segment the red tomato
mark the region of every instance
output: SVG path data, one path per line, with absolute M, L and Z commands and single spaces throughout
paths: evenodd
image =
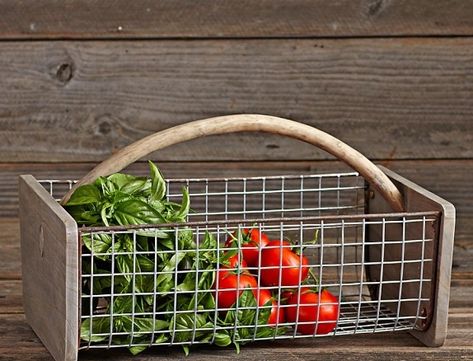
M 222 268 L 226 268 L 233 269 L 236 271 L 237 268 L 238 270 L 238 255 L 232 255 L 234 256 L 230 256 L 223 264 L 222 262 Z M 244 271 L 248 267 L 246 261 L 242 258 L 244 257 L 240 256 L 240 270 Z
M 261 258 L 262 262 L 261 263 L 262 268 L 260 274 L 262 284 L 268 286 L 279 285 L 280 272 L 281 274 L 281 282 L 280 286 L 287 287 L 293 287 L 298 285 L 307 278 L 309 269 L 308 264 L 308 259 L 304 256 L 301 257 L 292 251 L 287 247 L 283 248 L 279 246 L 290 246 L 290 243 L 286 241 L 275 240 L 268 243 L 262 251 Z
M 218 308 L 230 308 L 236 301 L 239 296 L 245 289 L 250 287 L 255 297 L 257 293 L 257 281 L 252 275 L 248 274 L 235 274 L 224 270 L 220 270 L 218 276 L 218 287 L 217 291 L 218 301 Z M 215 289 L 217 286 L 217 282 L 215 282 L 214 287 Z
M 245 228 L 241 231 L 242 235 L 242 253 L 244 259 L 250 267 L 255 267 L 258 265 L 259 253 L 259 247 L 263 248 L 267 244 L 269 243 L 269 238 L 262 232 L 258 229 L 254 228 L 250 230 Z M 238 247 L 238 234 L 236 231 L 233 235 L 229 236 L 225 244 L 226 247 Z
M 267 323 L 269 325 L 275 325 L 276 323 L 280 324 L 285 322 L 284 309 L 279 307 L 278 303 L 273 299 L 270 291 L 265 289 L 261 289 L 260 291 L 259 289 L 259 297 L 258 304 L 260 307 L 263 306 L 271 300 L 272 304 L 271 312 Z M 278 308 L 279 310 L 279 319 L 278 316 Z
M 286 317 L 288 322 L 313 322 L 306 324 L 297 324 L 297 328 L 296 331 L 305 334 L 325 334 L 331 332 L 335 327 L 337 322 L 339 311 L 339 305 L 338 298 L 327 290 L 323 290 L 320 294 L 320 306 L 319 303 L 319 294 L 311 290 L 303 288 L 300 294 L 300 302 L 298 297 L 298 293 L 294 293 L 287 303 L 292 306 L 286 308 Z M 299 300 L 299 316 L 297 320 L 297 306 Z

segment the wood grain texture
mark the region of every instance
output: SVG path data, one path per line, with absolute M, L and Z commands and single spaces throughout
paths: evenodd
M 193 348 L 187 360 L 234 360 L 237 356 L 238 360 L 272 360 L 276 359 L 295 360 L 358 360 L 362 359 L 367 361 L 380 360 L 466 360 L 473 358 L 473 346 L 471 342 L 473 326 L 473 313 L 451 314 L 449 321 L 450 331 L 445 346 L 441 348 L 427 348 L 423 346 L 415 338 L 404 332 L 377 334 L 367 336 L 361 335 L 320 338 L 313 340 L 305 339 L 270 342 L 259 342 L 242 347 L 242 352 L 238 356 L 232 348 L 224 349 L 210 346 Z M 23 315 L 0 315 L 0 358 L 12 361 L 21 360 L 48 360 L 52 359 L 28 326 L 25 321 Z M 156 347 L 132 358 L 137 361 L 166 360 L 183 360 L 183 351 L 177 347 Z M 130 360 L 131 354 L 126 350 L 103 350 L 84 352 L 80 353 L 80 360 Z M 17 345 L 13 349 L 10 345 Z
M 2 0 L 0 4 L 0 38 L 7 39 L 66 38 L 160 38 L 177 37 L 191 38 L 214 37 L 220 38 L 235 37 L 274 37 L 361 36 L 452 35 L 472 35 L 473 3 L 469 0 L 430 1 L 388 0 L 333 1 L 325 0 L 280 0 L 240 1 L 224 0 L 220 1 L 206 0 L 201 1 L 183 0 L 136 1 L 116 0 L 108 2 L 80 0 L 58 2 L 53 0 L 47 0 L 43 2 Z
M 445 200 L 388 169 L 383 167 L 382 170 L 393 180 L 404 196 L 406 209 L 408 212 L 434 210 L 441 212 L 440 222 L 434 228 L 427 225 L 424 230 L 420 225 L 408 226 L 394 225 L 386 230 L 386 239 L 428 239 L 436 240 L 434 248 L 430 245 L 422 246 L 414 243 L 411 247 L 401 246 L 390 247 L 389 252 L 382 256 L 380 247 L 370 247 L 368 255 L 370 261 L 392 260 L 404 259 L 404 252 L 407 259 L 433 258 L 435 261 L 431 264 L 425 264 L 421 269 L 419 265 L 411 264 L 400 266 L 385 265 L 383 280 L 415 279 L 423 277 L 436 280 L 432 287 L 423 287 L 421 295 L 433 299 L 434 303 L 419 303 L 419 307 L 425 310 L 428 320 L 420 326 L 427 326 L 423 332 L 414 331 L 410 332 L 426 345 L 437 347 L 443 345 L 447 336 L 447 327 L 451 276 L 455 227 L 455 209 L 453 205 Z M 397 285 L 387 285 L 383 287 L 382 299 L 394 299 L 398 296 L 404 299 L 419 296 L 419 285 L 408 284 L 403 286 Z M 390 207 L 370 185 L 375 197 L 369 200 L 369 211 L 375 213 L 381 213 L 389 211 Z M 418 306 L 407 303 L 400 308 L 401 313 L 416 314 Z M 380 227 L 369 226 L 369 236 L 377 240 L 382 239 Z M 368 267 L 373 278 L 379 282 L 381 273 L 378 266 Z
M 100 161 L 118 149 L 154 132 L 193 120 L 211 116 L 241 113 L 259 113 L 285 117 L 312 125 L 337 137 L 372 159 L 456 159 L 473 157 L 471 120 L 473 116 L 473 38 L 408 39 L 234 40 L 74 42 L 62 41 L 22 42 L 0 42 L 0 76 L 3 85 L 0 89 L 0 158 L 5 162 L 28 161 L 67 162 Z M 281 137 L 240 133 L 187 142 L 152 155 L 153 160 L 295 160 L 333 159 L 327 154 L 308 145 Z
M 24 314 L 24 309 L 22 303 L 22 281 L 18 280 L 0 280 L 0 314 Z M 5 251 L 1 248 L 3 253 Z
M 25 315 L 29 324 L 47 348 L 56 361 L 76 361 L 79 333 L 79 249 L 77 225 L 74 220 L 49 194 L 32 176 L 25 175 L 20 178 L 19 187 L 20 208 L 19 206 L 23 291 Z
M 0 268 L 0 280 L 13 280 L 22 278 L 21 277 L 20 248 L 20 234 L 19 221 L 17 217 L 13 218 L 6 218 L 0 217 L 0 227 L 1 231 L 0 242 L 1 257 Z

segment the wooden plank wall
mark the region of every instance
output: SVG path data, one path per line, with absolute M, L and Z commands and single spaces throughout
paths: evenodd
M 126 37 L 135 38 L 243 38 L 318 37 L 389 36 L 471 35 L 473 9 L 471 0 L 445 0 L 441 1 L 423 0 L 339 0 L 335 1 L 325 0 L 238 0 L 156 0 L 129 1 L 123 0 L 70 0 L 59 2 L 54 0 L 24 1 L 0 0 L 0 32 L 5 39 L 59 39 L 122 38 Z
M 375 160 L 395 170 L 453 202 L 458 208 L 456 267 L 462 267 L 462 254 L 473 254 L 472 226 L 473 174 L 473 0 L 432 1 L 386 0 L 325 0 L 199 1 L 183 0 L 127 1 L 45 0 L 40 2 L 0 0 L 0 216 L 15 218 L 17 214 L 17 174 L 32 173 L 42 177 L 76 178 L 120 147 L 155 131 L 203 117 L 244 112 L 263 113 L 287 117 L 313 125 L 340 138 Z M 152 155 L 172 175 L 291 173 L 314 170 L 337 169 L 340 165 L 325 153 L 301 143 L 274 136 L 239 134 L 189 142 Z
M 28 172 L 40 178 L 77 179 L 118 148 L 156 131 L 204 117 L 245 112 L 269 114 L 291 118 L 315 126 L 342 139 L 371 158 L 453 202 L 458 211 L 450 315 L 449 348 L 436 349 L 436 358 L 452 359 L 471 356 L 465 345 L 471 344 L 471 307 L 473 267 L 473 42 L 473 0 L 141 0 L 64 0 L 0 0 L 0 237 L 0 334 L 5 336 L 0 344 L 0 354 L 11 355 L 12 359 L 50 359 L 26 325 L 22 314 L 17 177 Z M 153 154 L 167 177 L 281 174 L 344 170 L 343 165 L 313 147 L 276 136 L 241 134 L 194 141 Z M 407 358 L 426 357 L 425 348 L 405 349 L 405 345 L 418 346 L 410 336 L 400 333 L 392 337 L 368 337 L 346 342 L 349 346 L 361 343 L 373 352 L 365 357 L 376 359 L 397 355 Z M 275 349 L 283 357 L 316 353 L 332 357 L 340 345 L 328 337 L 317 346 L 300 344 Z M 339 353 L 346 359 L 356 358 L 360 350 L 350 346 Z M 130 170 L 138 174 L 146 173 L 146 163 L 137 163 Z M 245 358 L 255 357 L 250 351 Z

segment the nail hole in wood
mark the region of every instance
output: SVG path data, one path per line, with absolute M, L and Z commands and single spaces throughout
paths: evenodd
M 423 307 L 421 311 L 421 317 L 426 317 L 427 315 L 427 311 L 426 307 Z M 427 320 L 428 319 L 424 318 L 421 323 L 422 323 L 422 326 L 425 326 L 427 324 Z

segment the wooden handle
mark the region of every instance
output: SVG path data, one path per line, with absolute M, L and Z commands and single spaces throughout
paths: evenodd
M 61 204 L 66 204 L 74 190 L 81 185 L 92 183 L 98 176 L 105 176 L 119 171 L 127 166 L 150 153 L 166 147 L 203 136 L 238 132 L 259 131 L 288 136 L 309 143 L 326 151 L 346 163 L 359 173 L 378 190 L 395 211 L 404 211 L 402 195 L 396 187 L 380 169 L 359 152 L 332 136 L 311 126 L 286 119 L 267 115 L 249 114 L 239 114 L 210 118 L 191 122 L 170 128 L 148 136 L 125 147 L 109 158 L 98 165 L 78 182 L 73 187 L 61 200 Z

